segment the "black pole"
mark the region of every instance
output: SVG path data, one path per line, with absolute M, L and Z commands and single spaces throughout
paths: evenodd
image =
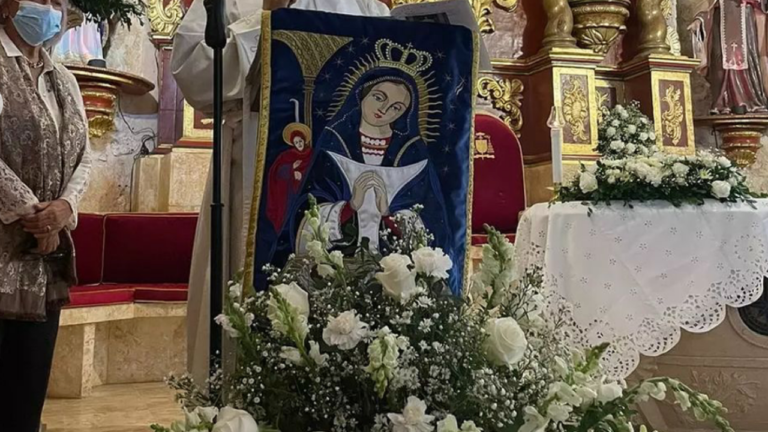
M 221 174 L 222 164 L 223 81 L 223 49 L 226 43 L 226 37 L 224 21 L 224 0 L 204 0 L 207 16 L 205 35 L 206 44 L 214 50 L 214 68 L 213 81 L 214 99 L 213 104 L 214 112 L 213 135 L 213 182 L 211 212 L 210 291 L 210 330 L 209 341 L 210 362 L 211 373 L 221 363 L 222 343 L 222 331 L 214 320 L 222 312 L 223 290 L 223 212 Z

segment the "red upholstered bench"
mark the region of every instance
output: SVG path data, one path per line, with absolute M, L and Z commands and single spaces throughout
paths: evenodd
M 472 246 L 488 243 L 484 228 L 485 223 L 497 229 L 513 243 L 520 215 L 526 209 L 526 201 L 523 158 L 521 144 L 513 130 L 497 116 L 480 112 L 475 117 L 475 145 L 472 229 Z
M 197 218 L 197 214 L 168 214 L 164 213 L 148 214 L 129 213 L 125 214 L 80 214 L 78 228 L 72 232 L 76 250 L 78 285 L 71 289 L 71 308 L 120 304 L 139 302 L 183 302 L 187 300 L 187 290 Z

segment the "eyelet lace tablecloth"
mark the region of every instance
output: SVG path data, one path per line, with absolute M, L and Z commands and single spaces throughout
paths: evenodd
M 764 277 L 768 276 L 768 201 L 760 200 L 754 205 L 709 202 L 702 206 L 688 205 L 678 208 L 663 202 L 637 203 L 632 209 L 621 204 L 593 206 L 591 216 L 588 207 L 580 203 L 541 204 L 531 207 L 523 216 L 516 237 L 518 271 L 533 265 L 543 268 L 545 282 L 552 290 L 553 301 L 566 308 L 569 338 L 577 346 L 592 346 L 605 342 L 612 343 L 603 363 L 609 373 L 616 378 L 625 378 L 638 366 L 640 355 L 658 356 L 672 349 L 680 339 L 681 329 L 696 333 L 708 332 L 724 321 L 726 306 L 741 307 L 753 303 L 762 295 Z

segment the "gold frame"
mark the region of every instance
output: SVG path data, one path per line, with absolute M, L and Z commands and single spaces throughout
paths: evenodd
M 563 155 L 590 156 L 598 154 L 593 150 L 598 138 L 596 100 L 594 92 L 596 87 L 595 71 L 591 69 L 565 68 L 560 68 L 554 67 L 552 72 L 554 104 L 559 110 L 563 110 L 562 79 L 563 75 L 570 75 L 585 76 L 587 80 L 586 96 L 589 109 L 588 121 L 590 126 L 589 143 L 568 143 L 563 140 Z
M 694 124 L 692 102 L 690 75 L 682 72 L 651 71 L 651 81 L 652 101 L 655 127 L 655 131 L 657 138 L 657 146 L 665 152 L 672 154 L 683 155 L 695 155 L 696 151 L 695 146 Z M 664 138 L 663 134 L 662 115 L 662 101 L 659 93 L 661 81 L 673 81 L 682 83 L 685 95 L 682 104 L 684 105 L 685 113 L 684 126 L 687 133 L 687 142 L 685 147 L 680 147 L 664 146 L 663 143 Z

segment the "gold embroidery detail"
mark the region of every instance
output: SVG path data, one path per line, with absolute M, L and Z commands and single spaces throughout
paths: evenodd
M 504 113 L 501 118 L 519 137 L 523 124 L 523 118 L 521 109 L 524 86 L 520 80 L 498 79 L 487 77 L 481 77 L 478 82 L 478 96 L 484 99 L 491 101 L 494 108 Z
M 291 48 L 299 63 L 305 80 L 304 123 L 311 128 L 312 124 L 312 103 L 316 78 L 322 68 L 337 51 L 352 41 L 352 38 L 326 35 L 307 32 L 279 30 L 274 32 L 273 39 L 283 42 Z
M 587 123 L 589 116 L 589 105 L 585 89 L 580 80 L 570 77 L 566 84 L 567 88 L 563 91 L 563 111 L 565 119 L 570 128 L 571 134 L 575 141 L 580 142 L 584 142 L 588 141 L 587 130 Z
M 494 148 L 492 144 L 490 136 L 482 132 L 478 132 L 475 137 L 474 141 L 475 151 L 474 155 L 474 159 L 495 159 L 495 153 Z
M 517 7 L 519 0 L 469 0 L 473 11 L 478 23 L 480 32 L 484 34 L 490 34 L 495 32 L 495 26 L 491 18 L 493 4 L 506 11 L 513 11 Z M 406 4 L 432 2 L 441 0 L 392 0 L 392 6 L 394 7 Z
M 150 23 L 152 37 L 156 39 L 170 39 L 174 36 L 179 25 L 184 15 L 184 12 L 181 0 L 173 0 L 166 6 L 162 0 L 147 0 L 147 12 Z
M 662 100 L 666 103 L 668 108 L 662 113 L 662 120 L 664 132 L 664 136 L 671 138 L 673 145 L 678 145 L 682 137 L 682 125 L 684 117 L 684 112 L 682 104 L 680 103 L 681 95 L 681 89 L 676 89 L 674 85 L 669 85 L 666 89 L 665 96 Z

